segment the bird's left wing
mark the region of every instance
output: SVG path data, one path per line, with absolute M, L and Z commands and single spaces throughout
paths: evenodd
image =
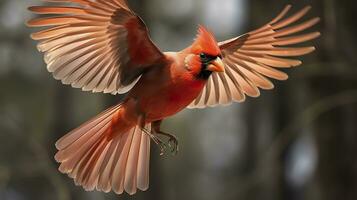
M 161 61 L 163 57 L 163 53 L 155 46 L 149 37 L 147 28 L 143 21 L 129 8 L 126 0 L 43 0 L 56 3 L 56 5 L 30 7 L 29 10 L 37 14 L 46 15 L 46 17 L 29 20 L 28 25 L 32 27 L 49 27 L 31 35 L 33 39 L 39 40 L 38 49 L 45 54 L 45 60 L 48 70 L 53 73 L 54 77 L 66 84 L 70 84 L 76 88 L 81 88 L 86 91 L 101 92 L 116 94 L 119 93 L 125 93 L 133 87 L 141 75 L 145 70 Z
M 225 41 L 219 43 L 225 66 L 225 73 L 213 73 L 198 98 L 191 103 L 187 108 L 202 108 L 228 104 L 234 101 L 241 102 L 245 100 L 245 96 L 258 97 L 260 93 L 258 88 L 267 89 L 271 89 L 274 87 L 267 77 L 279 80 L 286 80 L 288 75 L 276 69 L 295 67 L 303 63 L 299 60 L 284 57 L 293 57 L 308 54 L 316 49 L 313 47 L 294 47 L 288 46 L 311 40 L 319 36 L 320 32 L 315 32 L 295 35 L 298 33 L 315 25 L 319 20 L 319 18 L 314 18 L 295 25 L 291 25 L 299 20 L 310 10 L 309 6 L 289 17 L 284 18 L 291 7 L 289 4 L 277 17 L 263 27 L 233 39 Z

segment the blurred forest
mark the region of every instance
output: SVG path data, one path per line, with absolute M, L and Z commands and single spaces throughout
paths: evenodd
M 0 200 L 108 200 L 112 199 L 193 200 L 214 200 L 218 199 L 233 200 L 357 200 L 357 28 L 355 18 L 356 0 L 297 0 L 293 1 L 277 0 L 129 0 L 130 5 L 143 17 L 149 27 L 153 39 L 163 51 L 177 51 L 189 45 L 195 35 L 198 23 L 209 27 L 220 40 L 227 39 L 263 25 L 275 16 L 287 3 L 291 3 L 295 11 L 307 5 L 314 6 L 308 16 L 320 16 L 322 20 L 316 29 L 322 32 L 322 36 L 313 42 L 318 51 L 305 57 L 302 67 L 289 70 L 290 79 L 286 82 L 275 82 L 276 90 L 263 92 L 259 99 L 248 98 L 245 103 L 205 110 L 186 110 L 165 122 L 163 129 L 176 134 L 180 140 L 181 150 L 177 156 L 168 155 L 160 157 L 157 148 L 153 145 L 149 190 L 133 196 L 86 192 L 75 185 L 71 179 L 59 173 L 53 157 L 55 152 L 54 142 L 69 131 L 116 102 L 122 97 L 88 93 L 62 85 L 59 81 L 54 80 L 46 70 L 41 54 L 36 51 L 34 42 L 29 37 L 31 30 L 24 25 L 27 20 L 34 16 L 25 9 L 29 6 L 42 4 L 41 0 L 0 0 Z

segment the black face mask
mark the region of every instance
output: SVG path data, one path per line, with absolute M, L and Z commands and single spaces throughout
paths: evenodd
M 201 61 L 202 65 L 201 66 L 201 70 L 199 74 L 198 73 L 198 78 L 201 79 L 207 80 L 209 78 L 212 73 L 212 71 L 207 70 L 207 67 L 210 63 L 212 61 L 216 59 L 217 59 L 218 56 L 214 56 L 203 53 L 201 53 L 200 56 Z

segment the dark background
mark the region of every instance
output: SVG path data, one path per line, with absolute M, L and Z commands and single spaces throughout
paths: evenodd
M 295 11 L 309 4 L 314 7 L 308 16 L 319 16 L 323 19 L 315 29 L 322 31 L 322 37 L 313 42 L 318 51 L 303 58 L 304 66 L 289 70 L 290 79 L 286 82 L 275 82 L 277 88 L 273 91 L 263 91 L 259 99 L 248 98 L 245 103 L 205 110 L 186 110 L 165 122 L 164 129 L 178 135 L 182 149 L 178 156 L 160 156 L 155 145 L 152 152 L 150 189 L 133 196 L 86 192 L 74 185 L 71 179 L 59 173 L 53 158 L 55 151 L 54 142 L 64 134 L 111 105 L 120 101 L 120 96 L 88 93 L 62 85 L 47 72 L 41 56 L 35 49 L 35 42 L 29 39 L 30 30 L 23 24 L 33 16 L 26 10 L 27 6 L 41 4 L 40 0 L 0 0 L 0 200 L 82 200 L 126 199 L 179 200 L 214 200 L 218 199 L 231 200 L 353 200 L 357 199 L 357 50 L 356 2 L 352 0 L 298 0 L 294 1 L 270 0 L 129 0 L 131 6 L 143 17 L 150 29 L 153 40 L 165 51 L 177 51 L 189 45 L 194 37 L 198 24 L 204 24 L 215 33 L 219 40 L 227 39 L 258 27 L 269 21 L 288 3 L 292 3 Z

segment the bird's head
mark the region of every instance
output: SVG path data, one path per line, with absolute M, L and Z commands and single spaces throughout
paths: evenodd
M 192 72 L 196 77 L 204 79 L 208 79 L 210 75 L 214 72 L 224 72 L 224 64 L 222 60 L 222 54 L 217 42 L 214 37 L 212 33 L 210 33 L 207 29 L 202 26 L 199 26 L 197 37 L 194 42 L 189 49 L 190 53 L 186 58 L 186 68 Z

